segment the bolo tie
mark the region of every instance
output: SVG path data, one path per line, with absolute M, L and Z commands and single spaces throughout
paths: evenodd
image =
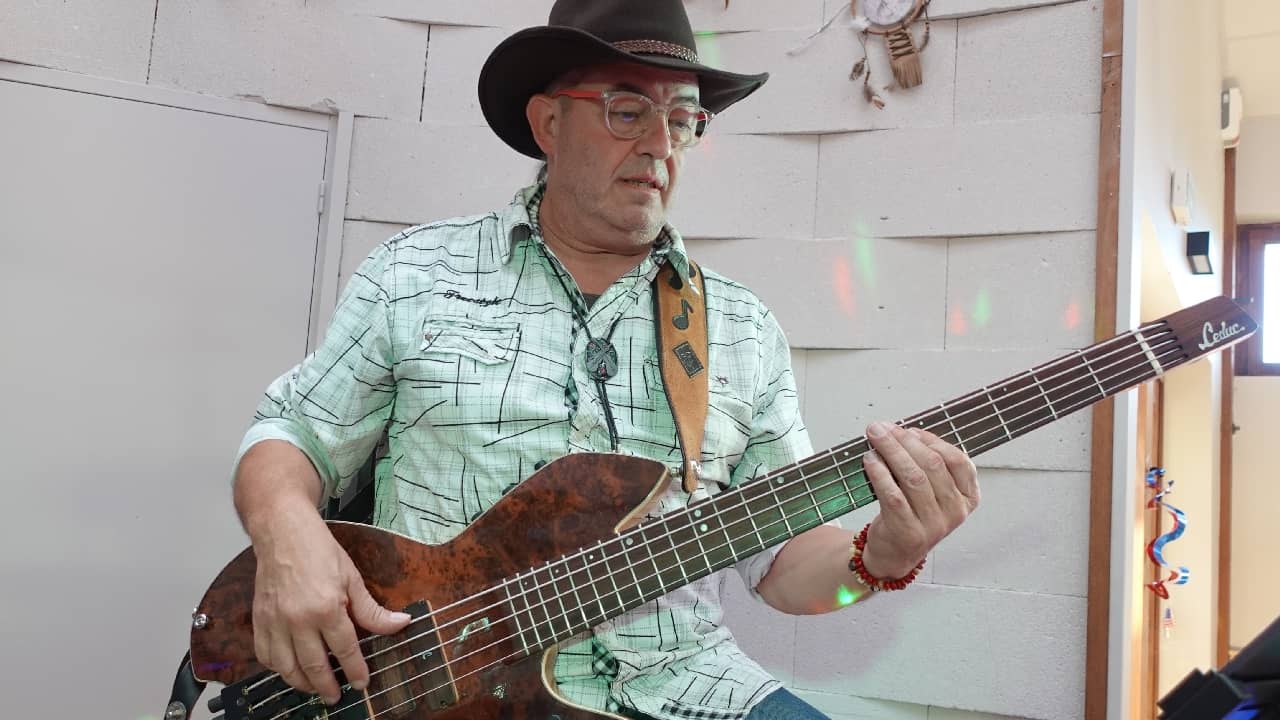
M 545 247 L 540 245 L 541 250 L 569 302 L 574 319 L 587 336 L 587 343 L 582 358 L 583 365 L 587 374 L 595 383 L 601 399 L 610 436 L 612 449 L 616 452 L 618 448 L 618 435 L 609 400 L 607 395 L 606 382 L 614 377 L 619 370 L 618 353 L 611 340 L 613 333 L 622 317 L 622 313 L 613 321 L 604 337 L 598 338 L 592 335 L 587 320 L 583 305 L 570 290 L 556 264 L 547 254 Z

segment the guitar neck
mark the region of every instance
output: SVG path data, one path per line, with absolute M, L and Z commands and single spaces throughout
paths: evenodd
M 870 445 L 862 436 L 743 485 L 638 526 L 507 581 L 506 590 L 527 651 L 543 648 L 833 519 L 877 500 L 863 473 L 862 459 Z M 1245 339 L 1256 330 L 1256 324 L 1228 299 L 1216 298 L 979 389 L 902 420 L 899 425 L 929 430 L 973 457 L 1095 403 L 1136 386 L 1185 363 Z

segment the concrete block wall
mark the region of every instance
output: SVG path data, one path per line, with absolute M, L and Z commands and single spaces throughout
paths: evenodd
M 745 72 L 772 71 L 764 90 L 719 118 L 691 160 L 673 218 L 702 262 L 749 284 L 774 308 L 788 332 L 808 425 L 819 448 L 862 433 L 868 420 L 900 418 L 1088 343 L 1091 326 L 1102 0 L 933 0 L 922 87 L 885 93 L 886 108 L 872 109 L 847 74 L 863 50 L 845 15 L 816 37 L 809 36 L 846 6 L 844 0 L 730 0 L 685 0 L 707 62 Z M 405 225 L 498 207 L 533 177 L 537 164 L 512 153 L 486 129 L 475 100 L 475 78 L 488 51 L 512 30 L 544 21 L 551 0 L 265 0 L 248 4 L 200 0 L 0 0 L 0 59 L 231 98 L 356 115 L 340 268 L 342 282 L 368 250 Z M 731 617 L 741 643 L 786 683 L 837 719 L 1078 718 L 1083 708 L 1089 448 L 1087 410 L 977 458 L 986 499 L 978 515 L 935 550 L 917 587 L 828 616 L 791 618 L 752 602 L 730 581 Z M 874 83 L 890 78 L 883 44 L 873 37 L 867 46 Z M 870 507 L 845 520 L 856 528 L 875 512 Z

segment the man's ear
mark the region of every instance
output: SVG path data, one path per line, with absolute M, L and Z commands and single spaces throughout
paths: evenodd
M 547 159 L 552 157 L 556 138 L 559 128 L 559 106 L 557 101 L 544 94 L 534 94 L 529 100 L 526 106 L 526 115 L 535 141 Z

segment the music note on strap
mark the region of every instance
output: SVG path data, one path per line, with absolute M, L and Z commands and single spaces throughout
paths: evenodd
M 682 312 L 681 314 L 672 318 L 672 322 L 675 327 L 680 330 L 687 330 L 689 326 L 689 313 L 692 307 L 688 300 L 681 298 Z

